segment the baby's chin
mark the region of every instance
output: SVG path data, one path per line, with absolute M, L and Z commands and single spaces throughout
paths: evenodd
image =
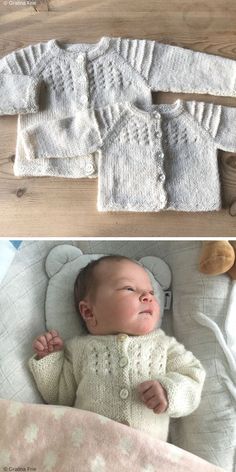
M 133 335 L 137 335 L 135 336 L 148 334 L 150 333 L 157 329 L 155 326 L 154 328 L 150 329 L 146 328 L 148 329 L 141 328 L 130 334 Z
M 153 324 L 151 325 L 147 323 L 144 323 L 137 326 L 127 332 L 127 334 L 139 336 L 137 335 L 143 335 L 148 334 L 156 330 L 157 328 L 157 326 L 153 326 Z

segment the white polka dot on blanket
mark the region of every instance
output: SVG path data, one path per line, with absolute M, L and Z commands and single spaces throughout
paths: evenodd
M 128 437 L 122 437 L 120 441 L 118 446 L 120 450 L 123 454 L 125 454 L 129 455 L 132 450 L 134 446 L 134 443 L 132 439 Z
M 83 428 L 77 428 L 73 431 L 72 436 L 72 440 L 73 446 L 80 446 L 82 442 L 84 437 L 84 433 L 82 429 Z
M 32 423 L 26 428 L 24 436 L 26 442 L 30 444 L 31 444 L 36 440 L 37 440 L 39 428 L 38 427 L 36 424 Z
M 168 450 L 168 454 L 167 458 L 169 458 L 171 460 L 175 460 L 177 462 L 181 460 L 183 456 L 183 454 L 181 448 L 179 448 L 172 444 L 169 444 Z
M 44 456 L 43 465 L 45 469 L 45 472 L 49 472 L 53 471 L 54 468 L 58 460 L 58 458 L 57 454 L 53 451 L 48 451 L 46 455 Z
M 54 407 L 51 412 L 51 413 L 57 421 L 59 419 L 64 415 L 67 410 L 67 409 L 60 406 L 57 407 L 55 405 Z
M 21 411 L 23 409 L 23 405 L 20 403 L 16 402 L 12 402 L 9 407 L 8 410 L 8 412 L 9 416 L 14 417 L 18 415 Z
M 112 421 L 111 420 L 111 419 L 108 418 L 101 415 L 96 415 L 98 416 L 97 418 L 100 422 L 101 424 L 105 424 Z
M 91 472 L 105 472 L 106 468 L 106 462 L 102 455 L 97 455 L 91 462 L 91 466 L 90 468 Z
M 148 464 L 144 466 L 141 470 L 141 472 L 156 472 L 156 468 L 153 468 L 155 467 L 151 464 Z

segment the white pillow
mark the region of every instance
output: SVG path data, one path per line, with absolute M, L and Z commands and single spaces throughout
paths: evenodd
M 51 250 L 46 260 L 46 270 L 50 279 L 48 285 L 45 308 L 46 320 L 46 326 L 48 330 L 53 329 L 57 329 L 64 340 L 68 339 L 76 335 L 82 334 L 85 332 L 83 323 L 75 308 L 74 299 L 74 282 L 80 270 L 87 265 L 90 261 L 98 259 L 104 255 L 102 254 L 83 255 L 80 249 L 69 245 L 62 245 Z M 171 282 L 171 273 L 167 264 L 159 258 L 150 256 L 141 258 L 139 262 L 147 270 L 156 296 L 160 303 L 161 309 L 161 318 L 164 310 L 164 294 L 163 290 L 167 290 Z

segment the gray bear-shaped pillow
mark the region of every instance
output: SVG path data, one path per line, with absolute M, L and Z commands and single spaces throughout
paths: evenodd
M 93 260 L 103 257 L 103 254 L 94 254 L 84 255 L 80 249 L 70 245 L 65 244 L 53 248 L 49 253 L 46 260 L 46 269 L 49 279 L 45 305 L 46 325 L 46 330 L 57 329 L 62 338 L 66 340 L 77 335 L 81 335 L 86 333 L 82 321 L 75 308 L 74 301 L 74 282 L 80 270 Z M 151 280 L 154 292 L 160 304 L 161 319 L 164 311 L 164 291 L 170 287 L 171 281 L 171 272 L 167 264 L 161 258 L 150 256 L 142 258 L 138 261 L 147 271 Z

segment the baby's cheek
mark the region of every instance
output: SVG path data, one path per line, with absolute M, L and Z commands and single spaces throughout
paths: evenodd
M 155 309 L 156 315 L 158 318 L 159 320 L 160 314 L 160 305 L 157 301 L 155 304 Z

